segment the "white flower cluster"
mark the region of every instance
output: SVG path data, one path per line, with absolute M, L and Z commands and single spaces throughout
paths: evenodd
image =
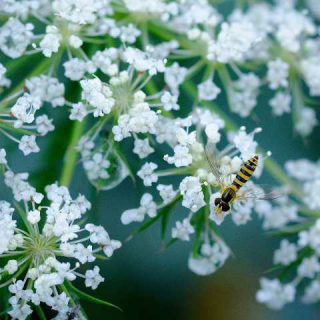
M 320 207 L 317 194 L 319 186 L 320 167 L 318 162 L 317 164 L 305 159 L 301 159 L 294 161 L 288 161 L 285 166 L 289 175 L 298 181 L 296 185 L 301 185 L 301 193 L 303 197 L 305 207 L 300 208 L 298 204 L 286 198 L 279 200 L 279 205 L 273 208 L 270 203 L 261 202 L 257 205 L 256 210 L 264 219 L 264 227 L 267 229 L 272 228 L 281 230 L 285 230 L 288 223 L 294 223 L 294 225 L 288 226 L 297 230 L 298 239 L 297 243 L 289 242 L 286 238 L 281 241 L 280 248 L 275 251 L 274 256 L 274 264 L 290 268 L 295 266 L 296 276 L 290 283 L 281 284 L 278 279 L 270 280 L 264 278 L 261 281 L 261 289 L 257 294 L 257 298 L 259 302 L 264 303 L 269 307 L 275 309 L 281 309 L 285 304 L 293 301 L 295 297 L 296 288 L 303 280 L 306 284 L 303 295 L 301 300 L 306 303 L 315 303 L 320 301 L 320 296 L 316 293 L 319 286 L 318 277 L 320 273 L 320 220 L 311 217 L 310 221 L 303 218 L 303 210 L 310 210 L 314 215 Z
M 0 234 L 1 238 L 0 253 L 0 259 L 9 256 L 11 258 L 4 267 L 0 269 L 0 280 L 4 280 L 1 286 L 8 286 L 12 297 L 8 300 L 12 308 L 8 313 L 15 319 L 25 319 L 32 311 L 30 304 L 38 305 L 43 302 L 58 313 L 58 318 L 65 319 L 72 310 L 71 297 L 63 291 L 62 284 L 66 281 L 73 281 L 78 277 L 85 279 L 85 286 L 94 289 L 104 280 L 99 273 L 99 267 L 95 266 L 92 270 L 87 270 L 84 275 L 77 271 L 81 264 L 95 261 L 98 252 L 103 251 L 107 257 L 111 257 L 115 249 L 121 248 L 121 242 L 111 239 L 103 227 L 88 223 L 81 227 L 77 223 L 92 206 L 83 195 L 79 195 L 76 199 L 72 199 L 67 188 L 56 184 L 46 186 L 46 197 L 50 203 L 47 207 L 40 205 L 44 196 L 36 191 L 26 180 L 28 174 L 14 174 L 5 163 L 5 154 L 1 148 L 1 163 L 6 166 L 5 179 L 6 185 L 12 189 L 15 200 L 24 203 L 24 209 L 18 207 L 18 212 L 26 217 L 24 221 L 28 231 L 23 231 L 14 217 L 14 210 L 8 202 L 0 200 Z M 60 257 L 71 258 L 76 261 L 74 268 L 70 262 L 59 262 Z M 22 280 L 17 279 L 26 268 L 28 270 Z M 43 228 L 38 224 L 43 221 Z
M 159 143 L 166 142 L 174 152 L 173 156 L 165 155 L 163 159 L 177 168 L 163 170 L 159 170 L 158 165 L 152 162 L 146 162 L 136 174 L 142 179 L 145 186 L 150 186 L 157 183 L 162 176 L 173 176 L 177 174 L 187 175 L 180 181 L 176 192 L 174 186 L 158 184 L 157 189 L 163 202 L 158 204 L 149 193 L 142 195 L 140 208 L 127 210 L 122 214 L 121 220 L 124 225 L 133 222 L 142 222 L 148 214 L 151 219 L 162 213 L 161 209 L 178 201 L 181 202 L 182 207 L 188 209 L 188 217 L 176 222 L 176 226 L 172 230 L 172 238 L 190 242 L 191 237 L 199 223 L 201 227 L 201 237 L 203 244 L 201 257 L 191 257 L 189 261 L 189 268 L 199 274 L 210 274 L 223 264 L 229 255 L 229 249 L 218 239 L 213 226 L 215 224 L 220 225 L 223 221 L 225 216 L 218 215 L 215 210 L 215 199 L 220 196 L 220 190 L 219 183 L 231 183 L 228 178 L 239 170 L 242 163 L 256 154 L 257 143 L 254 139 L 254 135 L 262 130 L 259 128 L 248 134 L 243 126 L 238 132 L 230 132 L 228 137 L 230 144 L 221 153 L 217 152 L 223 176 L 227 181 L 218 181 L 211 169 L 205 155 L 203 144 L 200 142 L 203 135 L 207 136 L 208 143 L 214 146 L 219 143 L 221 136 L 219 132 L 224 126 L 224 121 L 217 115 L 207 109 L 196 108 L 190 117 L 182 119 L 170 119 L 160 116 L 155 135 Z M 253 201 L 242 203 L 238 201 L 234 206 L 232 214 L 232 220 L 237 225 L 244 225 L 250 220 L 254 205 Z M 262 168 L 258 168 L 255 177 L 262 173 Z M 201 218 L 206 215 L 205 224 L 201 224 Z M 221 257 L 214 253 L 221 251 Z M 213 246 L 211 250 L 209 244 L 210 240 Z M 261 165 L 263 161 L 262 156 Z
M 319 5 L 316 0 L 307 1 L 309 11 L 302 10 L 295 0 L 260 1 L 237 7 L 224 17 L 210 0 L 124 0 L 120 1 L 102 0 L 0 0 L 1 13 L 0 36 L 0 52 L 7 57 L 0 64 L 0 134 L 14 142 L 25 156 L 40 152 L 37 139 L 53 131 L 62 119 L 72 123 L 73 130 L 64 160 L 65 165 L 75 166 L 78 151 L 86 176 L 98 191 L 117 187 L 127 176 L 140 178 L 145 188 L 156 186 L 157 194 L 144 190 L 138 208 L 124 210 L 120 220 L 125 225 L 134 222 L 152 223 L 163 216 L 163 229 L 176 205 L 180 205 L 186 215 L 174 221 L 168 246 L 178 240 L 195 242 L 188 264 L 189 269 L 200 275 L 211 274 L 224 264 L 231 252 L 217 233 L 217 228 L 229 215 L 236 227 L 249 223 L 255 211 L 262 220 L 263 229 L 273 232 L 296 232 L 299 238 L 297 243 L 283 239 L 273 258 L 274 264 L 287 268 L 297 263 L 296 277 L 285 282 L 263 279 L 257 300 L 276 310 L 295 299 L 297 285 L 307 282 L 302 301 L 319 302 L 320 242 L 319 208 L 320 164 L 305 159 L 286 162 L 288 177 L 270 161 L 268 169 L 281 183 L 287 180 L 293 197 L 285 196 L 271 203 L 267 199 L 259 201 L 243 201 L 237 198 L 230 211 L 220 214 L 215 210 L 225 186 L 230 184 L 243 163 L 259 153 L 255 134 L 261 132 L 261 127 L 249 132 L 242 126 L 238 131 L 228 118 L 227 112 L 235 113 L 237 117 L 259 120 L 260 98 L 268 97 L 272 115 L 279 117 L 292 112 L 293 129 L 303 138 L 310 136 L 318 124 L 316 106 L 320 91 Z M 94 261 L 101 250 L 109 258 L 122 243 L 111 239 L 102 226 L 78 223 L 91 206 L 84 196 L 72 199 L 67 188 L 54 184 L 46 187 L 46 206 L 43 201 L 44 196 L 28 183 L 29 173 L 13 173 L 5 158 L 8 150 L 0 149 L 0 166 L 3 170 L 5 184 L 12 189 L 14 199 L 24 205 L 15 211 L 8 202 L 0 201 L 0 256 L 10 258 L 0 270 L 0 287 L 9 285 L 12 318 L 25 319 L 32 311 L 32 307 L 45 303 L 58 313 L 56 319 L 70 319 L 72 297 L 62 290 L 62 285 L 80 277 L 85 278 L 85 286 L 95 289 L 102 280 L 97 265 L 83 275 L 77 271 L 80 264 Z M 260 190 L 255 181 L 262 173 L 267 155 L 259 154 L 259 164 L 252 178 L 241 190 Z M 22 215 L 26 230 L 19 228 L 14 215 L 16 211 Z M 59 261 L 59 257 L 75 259 L 75 265 Z M 16 74 L 18 69 L 24 77 L 18 84 Z M 162 162 L 157 162 L 155 155 L 163 152 Z M 166 237 L 166 230 L 162 230 L 162 237 Z
M 230 255 L 230 251 L 227 246 L 223 243 L 218 241 L 212 245 L 205 243 L 201 246 L 200 253 L 200 258 L 195 258 L 191 255 L 189 258 L 188 265 L 191 271 L 192 271 L 198 275 L 208 275 L 214 273 L 219 267 L 223 266 L 226 261 Z

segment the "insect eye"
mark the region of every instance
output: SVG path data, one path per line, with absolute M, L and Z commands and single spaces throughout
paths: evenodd
M 230 210 L 230 207 L 227 203 L 223 202 L 222 201 L 221 208 L 222 206 L 222 211 L 224 211 L 225 212 Z
M 218 206 L 221 202 L 221 198 L 216 198 L 215 201 L 215 206 Z

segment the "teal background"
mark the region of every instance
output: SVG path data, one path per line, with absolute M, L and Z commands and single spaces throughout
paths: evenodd
M 112 302 L 122 308 L 124 312 L 98 305 L 94 305 L 84 301 L 83 305 L 90 319 L 105 319 L 122 320 L 126 319 L 209 320 L 221 319 L 236 320 L 282 320 L 318 319 L 319 315 L 313 307 L 302 305 L 298 301 L 287 306 L 279 312 L 269 310 L 255 301 L 255 293 L 259 287 L 259 279 L 272 264 L 273 250 L 278 247 L 279 239 L 267 237 L 261 227 L 261 222 L 256 217 L 244 226 L 236 227 L 229 217 L 221 227 L 225 239 L 236 256 L 228 260 L 224 267 L 211 276 L 201 277 L 190 272 L 187 267 L 188 256 L 191 249 L 191 243 L 178 242 L 163 253 L 159 253 L 161 245 L 159 224 L 155 224 L 146 231 L 128 242 L 123 242 L 123 248 L 117 251 L 109 261 L 98 262 L 105 280 L 93 294 L 102 299 Z M 294 133 L 290 114 L 278 118 L 272 117 L 268 101 L 271 93 L 264 87 L 260 93 L 255 119 L 251 118 L 243 119 L 229 112 L 225 98 L 222 94 L 216 103 L 240 126 L 245 125 L 249 131 L 260 125 L 264 131 L 257 136 L 257 140 L 264 150 L 272 150 L 274 159 L 282 166 L 289 159 L 307 158 L 316 161 L 319 157 L 320 127 L 316 128 L 311 136 L 305 141 Z M 58 180 L 63 162 L 63 156 L 67 146 L 73 124 L 68 118 L 64 107 L 53 109 L 47 106 L 46 113 L 53 118 L 57 131 L 40 141 L 41 152 L 24 157 L 20 151 L 1 136 L 0 147 L 5 147 L 8 152 L 8 162 L 15 172 L 30 172 L 31 183 L 41 191 L 46 183 L 52 183 Z M 119 186 L 113 190 L 97 193 L 89 184 L 79 163 L 71 186 L 71 192 L 74 197 L 79 193 L 86 194 L 93 203 L 93 207 L 90 213 L 90 221 L 104 226 L 113 238 L 124 241 L 140 224 L 123 226 L 120 221 L 121 214 L 124 210 L 138 206 L 143 188 L 139 180 L 136 185 L 128 178 Z M 183 114 L 187 114 L 194 103 L 184 95 L 180 99 Z M 14 83 L 21 81 L 32 65 L 23 65 L 15 75 Z M 1 200 L 8 200 L 12 198 L 9 190 L 0 182 Z M 142 163 L 137 156 L 127 152 L 129 162 L 134 164 L 134 168 L 139 168 Z M 184 215 L 184 210 L 174 212 L 170 219 L 171 226 Z M 68 83 L 68 99 L 74 101 L 76 85 Z M 270 183 L 277 183 L 265 173 L 260 181 Z M 229 10 L 232 1 L 227 1 L 221 5 L 224 10 Z M 123 147 L 128 150 L 133 147 L 131 142 L 124 142 Z M 8 60 L 0 54 L 0 60 L 5 66 Z M 77 281 L 75 286 L 85 289 L 82 281 Z M 160 156 L 152 156 L 152 160 L 159 161 Z M 39 55 L 32 61 L 37 64 Z M 59 70 L 59 80 L 64 78 Z

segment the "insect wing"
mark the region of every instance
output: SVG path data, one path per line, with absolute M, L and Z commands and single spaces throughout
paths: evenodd
M 261 185 L 255 184 L 254 186 L 244 190 L 238 192 L 237 196 L 237 200 L 246 200 L 250 199 L 255 200 L 273 200 L 281 197 L 286 195 L 286 192 L 276 187 L 268 185 Z
M 219 159 L 214 146 L 213 144 L 207 144 L 205 148 L 205 154 L 209 165 L 211 170 L 217 181 L 219 185 L 224 185 L 224 179 L 220 164 L 221 162 Z

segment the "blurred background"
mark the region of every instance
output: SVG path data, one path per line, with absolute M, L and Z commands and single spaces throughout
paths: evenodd
M 116 320 L 139 319 L 211 320 L 216 319 L 241 320 L 288 319 L 292 320 L 309 319 L 319 319 L 319 313 L 312 307 L 297 303 L 286 306 L 282 311 L 277 312 L 269 310 L 255 301 L 255 294 L 259 287 L 259 279 L 272 265 L 273 251 L 278 247 L 279 239 L 269 237 L 265 234 L 257 217 L 244 226 L 236 227 L 229 216 L 220 228 L 224 238 L 234 253 L 234 257 L 229 259 L 224 267 L 211 276 L 203 277 L 191 273 L 187 266 L 188 255 L 191 250 L 191 243 L 178 242 L 161 254 L 160 223 L 154 225 L 128 242 L 123 242 L 123 247 L 108 261 L 98 262 L 105 280 L 93 294 L 120 307 L 122 311 L 83 301 L 83 305 L 90 319 L 102 319 L 106 318 Z M 242 119 L 228 111 L 225 97 L 219 96 L 217 103 L 239 126 L 245 125 L 249 131 L 260 125 L 264 131 L 256 137 L 262 148 L 273 152 L 273 157 L 282 167 L 288 159 L 307 158 L 314 161 L 319 159 L 320 127 L 316 128 L 309 140 L 304 140 L 293 132 L 291 113 L 277 118 L 271 116 L 271 109 L 268 105 L 269 93 L 265 87 L 260 95 L 254 118 Z M 0 146 L 8 149 L 8 162 L 15 172 L 30 172 L 30 182 L 41 192 L 45 185 L 59 180 L 64 155 L 72 127 L 71 121 L 67 119 L 64 107 L 53 110 L 47 107 L 46 113 L 53 118 L 57 131 L 39 142 L 42 152 L 25 157 L 4 139 L 0 136 Z M 124 241 L 140 224 L 123 226 L 120 221 L 120 216 L 124 210 L 138 206 L 143 189 L 140 180 L 135 184 L 128 178 L 119 186 L 112 190 L 97 193 L 89 183 L 79 163 L 71 186 L 71 192 L 74 197 L 79 193 L 85 194 L 93 204 L 89 218 L 90 222 L 103 225 L 112 238 Z M 1 200 L 8 200 L 12 198 L 10 193 L 1 180 L 0 184 Z M 190 110 L 193 102 L 182 97 L 183 114 L 187 114 Z M 185 215 L 184 210 L 177 210 L 171 217 L 171 225 Z M 136 169 L 142 164 L 137 156 L 131 154 L 128 160 Z M 277 183 L 265 172 L 260 183 Z M 227 1 L 219 7 L 227 12 L 233 5 L 233 1 Z M 32 66 L 26 66 L 19 74 L 18 83 Z M 73 84 L 68 85 L 69 100 L 72 100 Z M 84 283 L 80 280 L 75 286 L 84 289 Z M 151 161 L 159 161 L 161 156 L 154 155 Z M 131 144 L 126 142 L 123 148 L 132 148 Z

